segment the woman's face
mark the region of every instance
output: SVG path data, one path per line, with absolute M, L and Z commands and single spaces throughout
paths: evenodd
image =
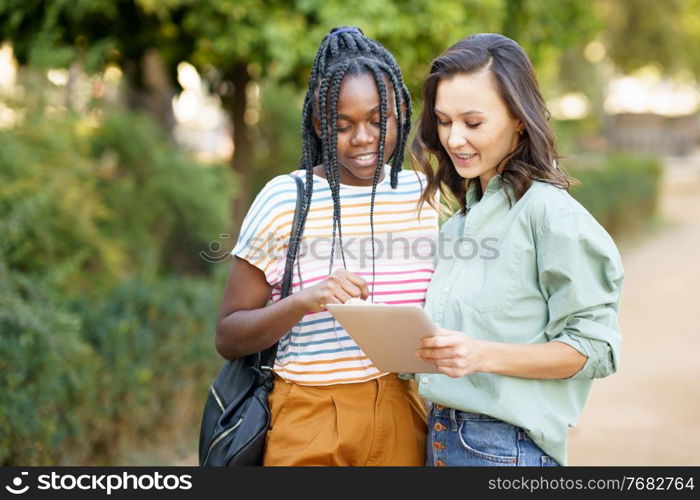
M 352 185 L 372 185 L 377 165 L 378 152 L 380 143 L 380 98 L 374 78 L 367 74 L 345 77 L 340 87 L 337 109 L 338 115 L 337 124 L 337 155 L 341 183 Z M 379 164 L 383 166 L 395 148 L 397 137 L 397 128 L 394 98 L 391 85 L 387 83 L 388 98 L 387 109 L 387 130 L 385 142 L 384 157 Z M 314 120 L 318 133 L 321 131 L 318 121 Z
M 440 80 L 437 86 L 434 112 L 437 119 L 438 136 L 459 175 L 467 179 L 479 178 L 483 189 L 491 178 L 497 173 L 498 164 L 515 148 L 519 138 L 519 132 L 523 127 L 521 121 L 512 117 L 500 96 L 490 71 L 486 70 L 471 74 L 459 74 Z

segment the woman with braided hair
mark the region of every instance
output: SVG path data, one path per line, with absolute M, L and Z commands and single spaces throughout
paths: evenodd
M 410 129 L 411 100 L 393 56 L 379 43 L 365 36 L 359 28 L 335 28 L 324 37 L 314 61 L 303 109 L 301 169 L 292 173 L 306 180 L 301 221 L 295 234 L 290 234 L 295 208 L 296 181 L 286 174 L 274 178 L 261 190 L 245 218 L 233 255 L 234 261 L 223 297 L 216 337 L 217 352 L 229 359 L 261 351 L 279 341 L 274 365 L 275 383 L 269 400 L 272 419 L 263 464 L 267 465 L 424 465 L 426 426 L 426 411 L 411 382 L 379 371 L 325 308 L 327 304 L 343 303 L 352 298 L 392 304 L 422 303 L 433 272 L 433 257 L 438 232 L 436 211 L 428 206 L 417 208 L 425 180 L 413 171 L 402 171 L 403 154 Z M 299 241 L 290 295 L 281 300 L 281 285 L 289 241 Z

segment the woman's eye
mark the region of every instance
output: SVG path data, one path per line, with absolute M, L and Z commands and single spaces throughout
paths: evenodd
M 350 126 L 346 125 L 337 125 L 336 128 L 338 132 L 346 132 L 350 130 Z
M 447 121 L 443 121 L 438 119 L 437 122 L 438 125 L 441 126 L 445 126 L 450 125 L 451 122 Z
M 481 125 L 481 122 L 477 122 L 479 123 L 467 123 L 466 125 L 470 128 L 476 128 Z

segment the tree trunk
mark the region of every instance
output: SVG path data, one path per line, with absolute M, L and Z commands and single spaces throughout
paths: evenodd
M 173 132 L 176 122 L 172 107 L 172 99 L 176 94 L 176 90 L 160 53 L 155 48 L 147 48 L 140 59 L 138 66 L 132 63 L 125 65 L 125 75 L 129 83 L 127 87 L 127 104 L 131 110 L 145 111 L 155 118 L 167 132 L 169 137 L 173 138 Z
M 505 14 L 501 31 L 504 35 L 514 40 L 519 40 L 523 27 L 523 18 L 524 10 L 523 0 L 506 0 L 505 7 Z
M 235 242 L 245 215 L 249 207 L 252 184 L 253 171 L 252 167 L 253 153 L 249 128 L 244 119 L 245 112 L 248 106 L 246 88 L 251 79 L 245 63 L 237 63 L 229 72 L 226 79 L 233 84 L 234 89 L 233 94 L 226 95 L 222 100 L 225 108 L 231 118 L 233 130 L 234 153 L 231 160 L 231 164 L 238 177 L 237 179 L 239 188 L 232 202 L 231 208 L 232 212 L 231 241 Z

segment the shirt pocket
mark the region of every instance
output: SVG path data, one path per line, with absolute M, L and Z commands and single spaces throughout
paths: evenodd
M 497 245 L 494 258 L 475 258 L 467 267 L 465 283 L 466 292 L 465 301 L 467 306 L 479 312 L 491 312 L 501 310 L 512 306 L 521 290 L 523 269 L 522 270 L 523 256 L 524 252 L 515 246 L 504 244 Z

